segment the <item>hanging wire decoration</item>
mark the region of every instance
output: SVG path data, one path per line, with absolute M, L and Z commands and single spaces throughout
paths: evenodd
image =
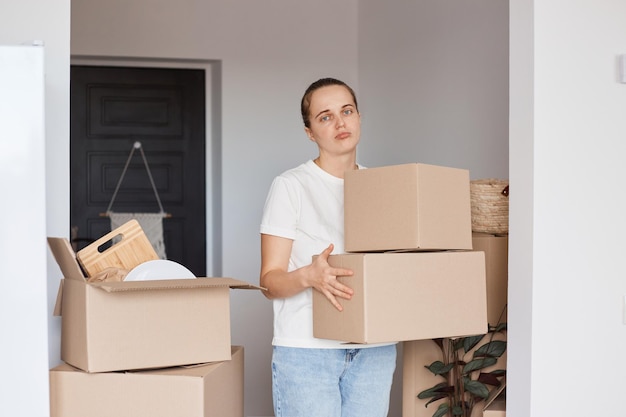
M 136 141 L 133 145 L 115 189 L 113 195 L 105 213 L 100 213 L 103 216 L 109 217 L 111 221 L 111 230 L 117 228 L 131 219 L 136 219 L 161 259 L 167 259 L 163 234 L 163 229 L 162 220 L 172 216 L 164 211 L 158 192 L 147 161 L 141 142 Z M 112 207 L 130 163 L 134 153 L 138 149 L 140 153 L 159 207 L 159 213 L 117 213 L 112 211 Z

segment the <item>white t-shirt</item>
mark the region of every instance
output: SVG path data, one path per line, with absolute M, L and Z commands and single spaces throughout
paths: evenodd
M 289 170 L 276 177 L 273 182 L 266 200 L 260 228 L 260 233 L 292 239 L 293 245 L 288 267 L 289 272 L 312 263 L 312 256 L 321 253 L 331 243 L 335 244 L 333 254 L 344 253 L 343 189 L 344 181 L 327 173 L 310 160 L 297 167 Z M 273 345 L 292 347 L 321 348 L 347 348 L 341 341 L 313 338 L 312 309 L 312 289 L 310 288 L 292 297 L 273 300 L 274 316 L 274 332 Z M 350 347 L 371 347 L 375 345 L 360 346 L 351 344 Z

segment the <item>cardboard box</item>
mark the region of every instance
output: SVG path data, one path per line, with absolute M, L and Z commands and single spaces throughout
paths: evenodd
M 442 352 L 433 340 L 404 341 L 402 352 L 402 417 L 432 417 L 437 408 L 444 400 L 437 401 L 425 406 L 430 399 L 423 400 L 416 397 L 420 392 L 434 386 L 443 381 L 442 377 L 436 376 L 424 367 L 438 360 L 442 360 Z M 488 410 L 492 413 L 502 406 L 500 393 L 505 385 L 505 382 L 501 387 L 494 391 L 492 396 L 484 402 L 476 403 L 470 417 L 479 417 L 484 416 L 501 417 L 497 414 L 483 414 Z M 506 369 L 506 351 L 493 366 L 485 368 L 484 372 L 489 372 L 498 369 Z M 505 336 L 501 333 L 494 335 L 494 340 L 506 340 Z M 487 335 L 483 340 L 474 350 L 488 342 Z M 491 401 L 498 396 L 498 400 L 494 405 Z M 471 353 L 465 357 L 471 358 Z
M 417 395 L 422 391 L 436 385 L 438 383 L 443 382 L 442 378 L 434 375 L 425 367 L 438 360 L 442 360 L 441 351 L 433 340 L 418 340 L 416 341 L 408 341 L 403 343 L 402 376 L 402 417 L 432 417 L 434 413 L 441 401 L 432 403 L 426 407 L 427 400 L 418 399 Z
M 486 399 L 483 411 L 482 412 L 482 417 L 506 417 L 506 380 L 503 384 Z
M 102 372 L 175 366 L 229 360 L 231 355 L 230 310 L 230 288 L 259 288 L 242 281 L 229 278 L 204 278 L 172 280 L 88 283 L 84 277 L 69 242 L 63 238 L 48 238 L 49 246 L 64 275 L 59 292 L 54 315 L 62 315 L 61 360 L 86 372 Z
M 491 405 L 483 410 L 482 417 L 506 417 L 506 401 L 503 399 L 496 399 Z
M 192 367 L 180 367 L 133 372 L 87 373 L 65 364 L 56 367 L 50 370 L 50 417 L 135 417 L 139 416 L 162 417 L 243 417 L 243 402 L 244 352 L 243 347 L 232 347 L 232 360 Z
M 333 266 L 351 269 L 355 274 L 350 277 L 338 277 L 339 281 L 351 287 L 354 291 L 353 299 L 340 301 L 344 309 L 341 313 L 319 291 L 313 291 L 313 324 L 315 337 L 358 343 L 372 343 L 426 339 L 487 333 L 486 285 L 484 252 L 467 251 L 442 251 L 437 252 L 385 253 L 356 253 L 329 256 L 329 263 Z
M 425 407 L 427 400 L 416 399 L 418 393 L 441 382 L 441 378 L 435 376 L 423 367 L 437 360 L 442 360 L 441 352 L 432 340 L 421 340 L 419 341 L 408 341 L 403 344 L 403 417 L 431 417 L 439 403 L 437 402 Z M 485 255 L 486 274 L 487 310 L 488 322 L 492 325 L 496 325 L 507 302 L 508 262 L 508 237 L 488 234 L 473 233 L 473 246 L 475 251 L 483 251 Z M 487 371 L 498 369 L 506 369 L 506 351 L 494 366 L 487 368 Z M 479 404 L 474 410 L 471 417 L 479 417 L 483 415 L 483 404 Z M 506 336 L 502 334 L 497 334 L 493 337 L 497 340 L 506 340 Z M 501 321 L 506 322 L 506 314 Z M 499 407 L 498 403 L 491 407 Z M 495 412 L 490 407 L 491 412 Z
M 474 233 L 472 239 L 474 251 L 485 251 L 487 291 L 487 300 L 488 322 L 494 326 L 499 322 L 507 322 L 507 317 L 506 312 L 508 285 L 508 236 L 499 236 L 488 234 Z
M 344 209 L 345 251 L 352 252 L 386 251 L 395 250 L 421 250 L 472 249 L 472 242 L 469 170 L 413 163 L 407 164 L 349 171 L 345 172 L 344 189 Z

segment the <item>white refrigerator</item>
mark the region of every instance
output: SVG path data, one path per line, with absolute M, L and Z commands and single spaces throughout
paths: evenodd
M 0 416 L 49 416 L 47 308 L 46 277 L 47 273 L 45 164 L 44 73 L 44 46 L 34 45 L 0 45 L 0 361 Z

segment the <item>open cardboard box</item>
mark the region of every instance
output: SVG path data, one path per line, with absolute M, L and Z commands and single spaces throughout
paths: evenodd
M 175 366 L 227 360 L 231 359 L 230 307 L 230 289 L 261 289 L 246 282 L 230 278 L 206 278 L 167 280 L 89 283 L 85 278 L 68 239 L 49 237 L 48 244 L 63 274 L 54 313 L 62 317 L 61 359 L 71 365 L 87 372 L 102 372 Z
M 243 417 L 244 365 L 244 349 L 239 346 L 232 346 L 232 360 L 189 367 L 180 367 L 128 372 L 87 373 L 66 364 L 60 365 L 50 370 L 50 417 L 134 417 L 139 416 L 162 417 Z
M 313 324 L 315 337 L 355 343 L 372 343 L 415 340 L 482 334 L 487 332 L 486 282 L 484 252 L 466 251 L 442 251 L 436 252 L 382 253 L 358 253 L 331 255 L 328 261 L 331 266 L 352 269 L 354 276 L 341 276 L 336 279 L 355 290 L 351 300 L 340 300 L 344 311 L 338 311 L 319 291 L 313 291 Z
M 402 250 L 472 250 L 471 228 L 470 180 L 468 170 L 416 163 L 404 164 L 349 171 L 345 172 L 344 189 L 344 214 L 345 252 L 364 252 Z

